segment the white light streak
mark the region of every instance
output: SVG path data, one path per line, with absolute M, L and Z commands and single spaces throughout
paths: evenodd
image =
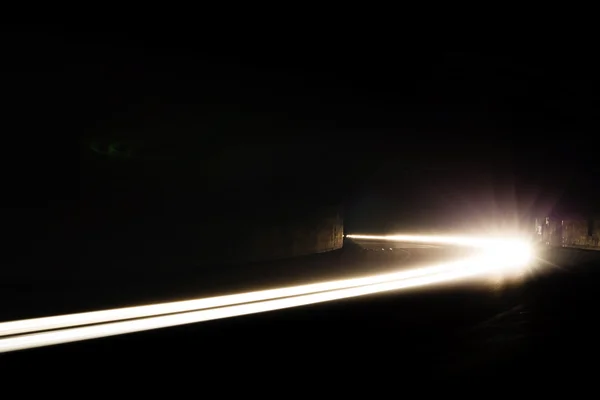
M 0 339 L 0 353 L 85 340 L 187 324 L 277 310 L 365 295 L 453 281 L 470 277 L 497 270 L 499 264 L 481 265 L 485 258 L 475 256 L 474 258 L 453 263 L 453 268 L 428 275 L 362 286 L 264 301 L 246 304 L 240 304 L 219 308 L 116 322 L 22 335 Z
M 387 291 L 451 281 L 472 276 L 484 276 L 489 273 L 520 271 L 531 259 L 530 247 L 524 242 L 516 240 L 497 240 L 454 237 L 398 235 L 384 236 L 349 235 L 350 238 L 370 239 L 463 245 L 482 248 L 477 256 L 455 262 L 359 278 L 340 280 L 192 300 L 39 318 L 0 323 L 0 347 L 0 352 L 4 352 L 147 330 L 275 310 Z
M 312 284 L 258 291 L 214 297 L 157 304 L 72 314 L 48 317 L 37 318 L 0 323 L 0 337 L 4 336 L 84 325 L 94 324 L 120 320 L 149 317 L 159 315 L 199 310 L 274 299 L 367 285 L 410 278 L 442 272 L 453 269 L 455 264 L 450 263 L 433 266 L 411 269 L 393 273 L 368 276 L 359 278 L 330 281 Z
M 354 239 L 377 240 L 390 241 L 434 244 L 451 245 L 474 247 L 480 247 L 480 248 L 492 246 L 496 247 L 501 246 L 515 246 L 523 245 L 524 241 L 516 238 L 486 238 L 459 236 L 415 235 L 385 235 L 381 236 L 377 235 L 346 235 L 347 238 Z

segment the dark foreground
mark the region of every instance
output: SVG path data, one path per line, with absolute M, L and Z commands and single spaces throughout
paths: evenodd
M 354 382 L 378 382 L 384 385 L 402 385 L 439 379 L 487 377 L 505 383 L 517 384 L 534 376 L 544 377 L 579 378 L 588 371 L 597 355 L 599 326 L 596 321 L 600 280 L 600 253 L 559 249 L 542 253 L 541 258 L 553 261 L 554 266 L 540 262 L 545 272 L 531 277 L 525 283 L 513 285 L 457 285 L 384 294 L 198 324 L 0 355 L 1 372 L 40 376 L 85 377 L 92 379 L 106 374 L 124 376 L 149 374 L 167 379 L 195 379 L 199 385 L 228 384 L 234 391 L 241 381 L 270 386 L 279 381 L 310 387 L 322 380 L 339 385 L 339 390 L 349 390 Z M 394 256 L 362 251 L 350 246 L 345 254 L 327 255 L 340 266 L 370 262 L 375 271 L 388 269 L 390 260 L 406 259 L 406 250 L 396 251 Z M 423 263 L 430 262 L 446 250 L 413 249 L 409 252 Z

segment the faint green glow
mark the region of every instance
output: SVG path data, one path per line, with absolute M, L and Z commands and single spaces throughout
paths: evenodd
M 90 149 L 96 153 L 101 155 L 110 157 L 115 158 L 124 158 L 129 159 L 134 158 L 134 152 L 132 148 L 125 143 L 120 141 L 110 142 L 107 146 L 103 146 L 99 141 L 93 141 L 90 145 Z
M 153 145 L 145 141 L 139 140 L 119 140 L 93 139 L 89 141 L 89 149 L 96 154 L 112 159 L 135 160 L 152 160 L 156 161 L 165 160 L 174 160 L 173 155 L 169 156 L 165 150 L 165 146 Z

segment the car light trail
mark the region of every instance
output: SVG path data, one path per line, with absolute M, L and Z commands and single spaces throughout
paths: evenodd
M 376 275 L 358 278 L 339 280 L 259 291 L 191 300 L 105 310 L 30 319 L 0 323 L 0 337 L 4 336 L 92 324 L 121 320 L 147 317 L 172 313 L 184 312 L 280 298 L 359 286 L 384 282 L 441 272 L 449 266 L 439 265 L 430 267 L 418 268 L 393 273 Z M 520 242 L 508 242 L 504 240 L 485 240 L 461 237 L 415 236 L 408 235 L 382 236 L 350 235 L 347 237 L 366 239 L 381 239 L 397 241 L 409 241 L 477 246 L 483 247 L 487 251 L 497 250 L 499 256 L 505 258 L 509 256 L 522 256 L 527 247 L 519 248 Z
M 461 236 L 448 236 L 426 235 L 346 235 L 347 238 L 354 239 L 377 240 L 419 243 L 450 245 L 474 247 L 484 248 L 487 247 L 517 247 L 527 245 L 524 240 L 517 238 L 485 238 Z
M 158 304 L 80 313 L 22 320 L 0 323 L 0 337 L 4 336 L 55 329 L 129 319 L 141 318 L 167 314 L 186 312 L 199 310 L 274 299 L 367 285 L 410 278 L 438 273 L 450 270 L 456 266 L 452 263 L 417 268 L 386 274 L 381 274 L 358 278 L 332 281 L 289 287 L 199 299 Z
M 385 274 L 305 285 L 176 302 L 40 318 L 0 323 L 0 345 L 0 352 L 4 352 L 134 332 L 274 310 L 386 291 L 451 281 L 462 278 L 490 273 L 517 271 L 527 264 L 531 256 L 526 245 L 519 242 L 495 241 L 475 242 L 455 239 L 453 244 L 483 247 L 479 255 L 465 260 Z M 379 240 L 383 237 L 368 236 Z M 411 235 L 409 241 L 415 241 Z
M 495 260 L 491 260 L 489 255 L 484 255 L 452 263 L 451 268 L 432 274 L 387 282 L 362 286 L 276 299 L 245 304 L 239 304 L 218 308 L 130 320 L 37 333 L 21 335 L 0 339 L 0 353 L 85 340 L 162 328 L 245 315 L 288 308 L 359 296 L 448 282 L 497 271 L 498 269 L 519 267 L 520 263 L 515 262 L 508 264 L 500 263 Z

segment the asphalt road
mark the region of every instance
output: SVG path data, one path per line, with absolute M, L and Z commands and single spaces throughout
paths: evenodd
M 540 252 L 539 272 L 520 283 L 464 283 L 382 294 L 171 328 L 0 355 L 3 372 L 47 375 L 52 373 L 72 375 L 150 373 L 172 378 L 192 374 L 208 384 L 223 378 L 294 382 L 305 385 L 316 385 L 321 378 L 332 384 L 338 375 L 346 387 L 351 380 L 415 383 L 414 378 L 432 380 L 486 378 L 510 380 L 511 384 L 537 376 L 582 377 L 598 351 L 596 315 L 600 280 L 600 253 L 561 249 Z M 404 266 L 425 265 L 459 255 L 464 250 L 430 247 L 394 249 L 370 242 L 371 251 L 349 243 L 343 251 L 251 267 L 245 266 L 228 273 L 175 281 L 116 285 L 110 290 L 104 287 L 68 291 L 66 287 L 47 289 L 43 294 L 32 291 L 26 296 L 21 291 L 3 292 L 3 304 L 15 304 L 29 296 L 29 303 L 18 305 L 4 315 L 34 316 L 94 309 L 102 303 L 102 308 L 195 297 L 238 290 L 301 283 L 331 278 L 364 275 L 366 267 L 373 274 Z M 13 302 L 4 302 L 12 294 Z M 58 359 L 62 368 L 56 369 Z

